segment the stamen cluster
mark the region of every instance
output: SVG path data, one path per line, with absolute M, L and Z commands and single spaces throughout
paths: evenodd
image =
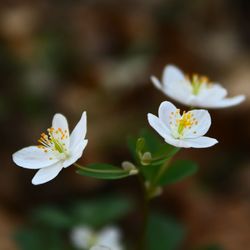
M 45 153 L 47 153 L 49 149 L 50 150 L 54 152 L 56 151 L 60 153 L 65 153 L 67 150 L 66 143 L 65 145 L 65 140 L 67 140 L 69 136 L 69 132 L 68 130 L 64 130 L 64 131 L 60 128 L 56 129 L 52 127 L 47 129 L 48 135 L 46 133 L 42 133 L 40 139 L 37 141 L 42 145 L 38 145 L 38 148 L 42 149 Z
M 176 109 L 176 111 L 175 112 L 171 112 L 170 115 L 169 120 L 170 118 L 170 127 L 174 130 L 176 131 L 177 129 L 177 134 L 179 134 L 175 137 L 179 138 L 182 137 L 185 129 L 191 129 L 193 125 L 198 125 L 198 121 L 191 112 L 188 112 L 184 111 L 181 117 L 180 114 L 180 109 Z M 197 131 L 192 132 L 195 134 L 196 132 Z
M 208 88 L 212 86 L 212 83 L 210 83 L 208 77 L 204 76 L 200 76 L 197 74 L 193 74 L 191 80 L 188 79 L 191 84 L 192 88 L 192 92 L 194 95 L 198 95 L 200 91 L 202 86 L 206 86 L 204 87 Z

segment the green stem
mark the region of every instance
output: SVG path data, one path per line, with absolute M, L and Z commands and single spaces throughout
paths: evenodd
M 169 166 L 170 162 L 171 162 L 172 158 L 169 159 L 163 164 L 159 170 L 159 171 L 154 179 L 153 184 L 156 184 L 159 180 L 164 172 L 166 171 Z
M 144 178 L 141 173 L 138 175 L 139 181 L 140 182 L 143 194 L 143 206 L 142 210 L 143 218 L 142 224 L 140 237 L 138 241 L 137 250 L 145 250 L 146 248 L 146 238 L 148 222 L 149 214 L 150 210 L 148 194 L 147 188 L 145 186 L 145 182 Z
M 75 163 L 74 166 L 75 166 L 80 169 L 90 172 L 95 173 L 119 173 L 123 170 L 102 170 L 85 167 Z M 123 171 L 125 171 L 124 169 Z

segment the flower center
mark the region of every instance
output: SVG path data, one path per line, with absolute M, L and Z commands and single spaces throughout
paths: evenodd
M 186 112 L 185 110 L 180 118 L 180 111 L 178 108 L 175 112 L 171 112 L 170 119 L 170 125 L 172 128 L 174 133 L 173 134 L 174 137 L 178 138 L 182 138 L 184 134 L 185 129 L 191 129 L 193 125 L 197 125 L 198 124 L 198 120 L 193 116 L 192 112 Z M 196 133 L 195 130 L 194 133 Z
M 192 91 L 193 95 L 198 95 L 200 92 L 202 86 L 208 87 L 207 88 L 211 86 L 211 83 L 209 83 L 209 79 L 205 76 L 200 76 L 196 74 L 193 74 L 193 75 L 190 81 L 192 87 Z
M 40 139 L 37 141 L 41 144 L 37 147 L 41 149 L 46 153 L 50 150 L 56 153 L 63 154 L 67 155 L 67 150 L 68 150 L 65 142 L 68 138 L 69 134 L 68 130 L 64 130 L 64 132 L 61 128 L 55 129 L 52 127 L 48 129 L 47 130 L 47 135 L 46 133 L 42 133 Z

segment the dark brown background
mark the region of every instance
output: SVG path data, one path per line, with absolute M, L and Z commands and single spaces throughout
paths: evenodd
M 214 242 L 221 244 L 225 250 L 241 250 L 250 249 L 250 158 L 249 154 L 250 142 L 249 100 L 250 92 L 250 31 L 249 27 L 250 3 L 244 0 L 232 1 L 221 0 L 185 1 L 178 0 L 116 1 L 107 0 L 83 1 L 1 1 L 0 6 L 0 124 L 1 151 L 0 196 L 0 249 L 8 250 L 17 249 L 11 237 L 17 226 L 25 223 L 28 214 L 35 206 L 48 202 L 60 203 L 75 198 L 95 197 L 96 194 L 112 190 L 128 193 L 138 189 L 133 179 L 109 183 L 81 177 L 74 173 L 73 167 L 65 170 L 52 182 L 37 187 L 30 184 L 34 171 L 18 168 L 11 160 L 11 154 L 22 147 L 34 144 L 42 131 L 49 127 L 54 113 L 61 112 L 68 117 L 71 129 L 79 119 L 82 111 L 88 110 L 88 145 L 82 159 L 82 163 L 104 161 L 118 164 L 129 157 L 125 145 L 127 135 L 137 133 L 141 127 L 148 127 L 146 116 L 148 112 L 156 113 L 160 102 L 167 99 L 153 87 L 149 79 L 150 75 L 154 74 L 160 77 L 165 64 L 173 63 L 190 73 L 196 72 L 207 75 L 211 79 L 222 83 L 229 91 L 230 95 L 243 94 L 247 95 L 247 100 L 240 106 L 221 110 L 211 111 L 213 122 L 209 135 L 218 139 L 220 143 L 213 148 L 198 150 L 183 150 L 179 157 L 197 160 L 200 164 L 200 172 L 194 177 L 170 187 L 155 204 L 178 217 L 188 227 L 188 236 L 183 248 Z

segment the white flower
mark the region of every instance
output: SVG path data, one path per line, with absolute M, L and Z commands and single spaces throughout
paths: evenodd
M 212 146 L 218 142 L 216 139 L 211 138 L 203 136 L 208 130 L 211 124 L 211 118 L 207 110 L 194 110 L 187 112 L 184 111 L 182 115 L 180 114 L 180 110 L 175 107 L 172 103 L 168 102 L 162 102 L 159 108 L 158 117 L 152 114 L 148 113 L 148 120 L 150 125 L 164 138 L 167 143 L 177 147 L 190 148 L 190 147 L 197 148 L 204 148 Z
M 73 229 L 71 233 L 71 239 L 74 246 L 80 249 L 87 249 L 91 248 L 91 250 L 96 249 L 94 250 L 100 249 L 100 250 L 104 249 L 121 250 L 123 249 L 121 243 L 120 244 L 121 238 L 121 234 L 119 230 L 115 227 L 107 227 L 100 231 L 101 232 L 96 232 L 92 230 L 92 229 L 88 227 L 83 225 L 84 226 L 79 226 Z
M 52 123 L 52 127 L 47 130 L 49 134 L 42 133 L 41 138 L 37 141 L 41 144 L 37 146 L 32 146 L 24 148 L 17 152 L 13 154 L 13 160 L 18 166 L 29 169 L 39 169 L 33 178 L 32 183 L 36 185 L 45 183 L 55 178 L 63 168 L 67 168 L 74 163 L 81 157 L 84 150 L 88 142 L 85 138 L 87 128 L 86 119 L 86 112 L 83 112 L 82 116 L 80 120 L 70 135 L 69 134 L 68 123 L 66 118 L 61 114 L 56 114 L 53 119 Z
M 210 83 L 207 77 L 201 77 L 197 75 L 193 75 L 191 79 L 185 76 L 181 70 L 176 67 L 172 65 L 169 65 L 164 68 L 162 84 L 156 77 L 152 76 L 151 79 L 155 86 L 159 89 L 165 94 L 171 98 L 185 105 L 192 107 L 218 108 L 223 108 L 233 106 L 238 104 L 245 100 L 245 95 L 240 95 L 230 98 L 226 98 L 227 94 L 227 90 L 217 83 Z
M 75 228 L 74 228 L 71 233 L 71 239 L 75 247 L 79 248 L 80 249 L 87 249 L 96 241 L 94 233 L 91 228 L 90 228 L 86 226 L 80 226 Z

